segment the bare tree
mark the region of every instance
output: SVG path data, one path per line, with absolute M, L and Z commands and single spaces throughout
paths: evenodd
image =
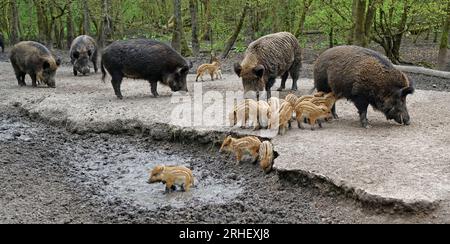
M 181 53 L 182 25 L 181 6 L 181 1 L 179 0 L 173 0 L 174 8 L 175 25 L 173 31 L 172 42 L 172 46 L 177 52 Z
M 89 5 L 88 0 L 83 0 L 83 34 L 90 35 L 90 22 Z
M 200 51 L 200 47 L 198 33 L 198 21 L 197 17 L 198 9 L 198 0 L 189 0 L 189 5 L 191 17 L 192 38 L 192 47 L 194 55 L 194 56 L 198 56 L 198 55 Z
M 20 32 L 19 28 L 20 24 L 19 19 L 19 12 L 18 7 L 16 1 L 10 1 L 11 13 L 11 35 L 10 40 L 11 38 L 11 44 L 13 44 L 18 43 L 20 39 L 19 36 L 19 32 Z
M 67 42 L 67 46 L 69 49 L 74 38 L 74 28 L 72 10 L 72 0 L 70 0 L 69 2 L 68 0 L 67 11 L 67 18 L 66 20 L 67 34 L 66 38 Z
M 439 52 L 438 59 L 438 69 L 442 70 L 446 70 L 448 61 L 448 43 L 449 39 L 450 19 L 450 1 L 448 1 L 447 10 L 447 16 L 444 21 L 442 34 Z
M 247 1 L 242 11 L 240 19 L 232 35 L 228 40 L 226 44 L 225 48 L 222 55 L 222 58 L 226 58 L 234 45 L 240 33 L 249 9 L 249 4 Z
M 111 4 L 110 0 L 103 0 L 102 3 L 102 22 L 99 35 L 99 46 L 101 47 L 105 47 L 106 43 L 106 39 L 110 38 L 112 30 L 112 23 L 110 14 L 110 10 Z
M 302 10 L 300 14 L 300 19 L 299 21 L 298 28 L 295 34 L 296 37 L 299 38 L 303 35 L 304 29 L 305 20 L 309 10 L 312 4 L 313 0 L 303 0 L 303 5 Z

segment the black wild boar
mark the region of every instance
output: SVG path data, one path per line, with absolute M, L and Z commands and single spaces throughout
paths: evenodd
M 298 81 L 301 65 L 301 49 L 297 39 L 290 33 L 283 32 L 265 36 L 250 44 L 247 50 L 243 62 L 234 64 L 234 69 L 237 75 L 242 78 L 245 93 L 252 91 L 256 91 L 259 97 L 259 92 L 266 90 L 269 99 L 271 95 L 270 91 L 277 77 L 282 76 L 282 84 L 279 91 L 285 89 L 286 82 L 290 74 L 293 80 L 292 90 L 297 90 L 297 79 Z
M 395 68 L 388 58 L 374 51 L 360 47 L 354 46 L 342 46 L 327 50 L 320 56 L 316 62 L 314 70 L 315 87 L 321 92 L 334 92 L 338 98 L 346 98 L 354 102 L 360 114 L 360 120 L 363 127 L 368 128 L 367 111 L 369 104 L 375 109 L 383 112 L 388 120 L 394 120 L 400 124 L 410 125 L 410 118 L 407 107 L 406 100 L 407 96 L 414 93 L 414 86 L 405 74 Z M 337 118 L 336 112 L 334 107 L 333 114 Z
M 73 65 L 73 72 L 76 77 L 80 73 L 85 75 L 90 73 L 89 60 L 93 63 L 95 73 L 99 72 L 98 71 L 97 63 L 98 51 L 97 45 L 95 41 L 92 37 L 86 35 L 82 35 L 73 40 L 70 50 L 70 54 L 71 62 Z
M 2 53 L 4 53 L 4 39 L 2 34 L 0 32 L 0 46 L 2 50 Z
M 25 79 L 26 74 L 29 74 L 32 80 L 33 87 L 37 87 L 37 83 L 43 83 L 52 88 L 56 88 L 55 75 L 60 63 L 60 59 L 56 59 L 46 47 L 40 43 L 29 41 L 21 42 L 17 44 L 12 48 L 10 56 L 11 63 L 14 69 L 19 86 L 26 86 Z
M 158 82 L 168 86 L 174 91 L 187 91 L 187 83 L 186 78 L 191 67 L 186 60 L 171 47 L 163 43 L 157 41 L 144 39 L 134 39 L 136 40 L 118 41 L 113 43 L 105 49 L 102 56 L 101 67 L 104 81 L 106 74 L 105 68 L 112 77 L 112 84 L 116 95 L 119 99 L 123 98 L 120 89 L 123 77 L 146 80 L 150 82 L 152 94 L 156 97 L 158 96 L 157 87 Z

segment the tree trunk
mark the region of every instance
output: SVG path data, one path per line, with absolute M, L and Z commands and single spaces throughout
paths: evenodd
M 11 6 L 10 4 L 12 14 L 11 19 L 11 34 L 10 36 L 11 44 L 15 44 L 19 42 L 20 41 L 19 32 L 19 24 L 20 26 L 19 19 L 19 14 L 18 7 L 16 1 L 10 1 Z
M 212 29 L 211 25 L 212 17 L 212 9 L 211 0 L 204 0 L 202 1 L 205 9 L 205 15 L 206 17 L 204 22 L 203 33 L 201 39 L 204 41 L 210 41 L 211 37 Z
M 111 22 L 110 11 L 110 7 L 111 5 L 110 0 L 103 0 L 102 3 L 102 22 L 99 33 L 99 46 L 103 48 L 104 47 L 106 46 L 106 41 L 111 35 L 112 26 Z
M 357 0 L 356 6 L 356 10 L 354 35 L 353 37 L 355 45 L 362 46 L 364 46 L 366 42 L 365 39 L 365 25 L 366 5 L 366 0 Z
M 365 19 L 364 36 L 364 41 L 363 46 L 366 47 L 370 44 L 372 27 L 373 25 L 374 20 L 376 11 L 377 3 L 380 0 L 369 0 L 369 5 L 367 10 Z
M 83 31 L 82 33 L 86 35 L 90 35 L 90 22 L 89 7 L 88 2 L 87 0 L 83 0 Z
M 222 55 L 222 58 L 225 59 L 228 55 L 235 43 L 242 29 L 243 24 L 245 20 L 247 13 L 249 9 L 249 5 L 247 2 L 242 12 L 238 25 L 237 25 L 235 30 L 231 37 L 228 40 L 226 44 L 226 46 Z
M 313 0 L 303 0 L 303 6 L 302 10 L 300 14 L 300 18 L 298 28 L 295 34 L 296 37 L 299 38 L 301 37 L 304 31 L 304 26 L 307 14 L 309 9 L 311 5 Z
M 446 70 L 448 61 L 448 56 L 447 58 L 448 50 L 449 33 L 450 25 L 450 2 L 449 0 L 447 7 L 447 17 L 444 22 L 439 52 L 438 59 L 438 69 L 443 71 Z
M 189 5 L 191 18 L 192 38 L 192 47 L 194 56 L 198 56 L 200 51 L 200 47 L 198 35 L 198 22 L 197 18 L 198 8 L 198 0 L 189 0 Z
M 347 44 L 351 45 L 354 44 L 354 36 L 356 24 L 356 17 L 358 2 L 358 0 L 353 0 L 352 3 L 352 26 L 348 36 L 347 43 Z
M 173 0 L 174 8 L 175 25 L 174 26 L 172 40 L 172 46 L 177 52 L 181 53 L 182 30 L 182 25 L 181 6 L 181 0 Z
M 67 46 L 69 49 L 74 38 L 74 28 L 72 12 L 72 1 L 69 1 L 68 6 L 67 18 L 66 20 L 67 36 L 66 41 L 67 39 Z

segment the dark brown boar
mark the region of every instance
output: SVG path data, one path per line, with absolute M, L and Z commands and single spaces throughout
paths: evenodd
M 279 90 L 285 89 L 286 82 L 290 74 L 293 80 L 292 90 L 297 90 L 297 79 L 298 81 L 301 65 L 301 49 L 297 39 L 290 33 L 282 32 L 265 36 L 250 44 L 241 63 L 236 63 L 234 69 L 237 75 L 242 78 L 245 93 L 252 91 L 256 91 L 259 97 L 259 92 L 266 90 L 269 99 L 271 96 L 271 89 L 275 82 L 277 77 L 282 77 L 282 84 Z
M 395 68 L 388 58 L 372 50 L 355 46 L 340 46 L 326 51 L 319 57 L 315 64 L 314 73 L 315 86 L 319 92 L 334 92 L 337 98 L 346 98 L 354 102 L 360 114 L 360 120 L 363 127 L 368 128 L 367 110 L 370 103 L 375 110 L 383 112 L 388 120 L 394 120 L 400 124 L 409 125 L 411 121 L 406 104 L 406 97 L 414 92 L 414 86 L 405 74 Z M 335 107 L 333 107 L 333 114 L 337 118 Z
M 98 51 L 97 45 L 95 41 L 92 37 L 86 35 L 82 35 L 73 40 L 70 50 L 70 54 L 71 62 L 73 66 L 73 72 L 76 77 L 80 73 L 85 75 L 90 73 L 89 60 L 93 63 L 95 73 L 99 72 L 98 71 L 97 63 Z
M 43 83 L 52 88 L 56 87 L 55 75 L 60 63 L 60 59 L 56 59 L 46 47 L 40 43 L 29 41 L 17 43 L 12 49 L 10 56 L 11 63 L 14 69 L 19 86 L 26 86 L 25 79 L 26 74 L 29 74 L 32 80 L 33 87 L 37 87 L 37 83 Z
M 136 79 L 143 79 L 150 82 L 152 94 L 156 97 L 158 96 L 157 87 L 158 81 L 170 87 L 172 91 L 187 91 L 187 75 L 192 65 L 172 48 L 165 44 L 157 41 L 144 39 L 134 39 L 136 40 L 118 41 L 112 44 L 105 49 L 102 56 L 101 67 L 104 81 L 106 74 L 106 69 L 112 77 L 112 84 L 116 95 L 119 99 L 123 98 L 120 88 L 124 77 Z

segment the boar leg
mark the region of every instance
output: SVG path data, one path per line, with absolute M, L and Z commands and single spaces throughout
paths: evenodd
M 289 72 L 285 72 L 287 73 L 283 74 L 281 82 L 281 85 L 279 89 L 277 90 L 279 91 L 283 91 L 285 89 L 287 80 L 289 76 Z
M 269 78 L 268 82 L 266 83 L 266 87 L 265 87 L 267 94 L 267 100 L 271 98 L 272 94 L 271 96 L 271 90 L 276 81 L 276 77 L 274 78 Z M 259 101 L 259 98 L 258 99 Z
M 357 107 L 360 117 L 360 121 L 363 128 L 369 128 L 369 125 L 367 117 L 367 112 L 369 104 L 369 103 L 366 98 L 360 97 L 356 97 L 358 98 L 354 99 L 355 106 Z
M 333 117 L 334 119 L 338 120 L 339 118 L 338 114 L 337 116 L 336 108 L 336 104 L 334 104 L 331 111 L 332 111 Z
M 99 72 L 98 71 L 97 60 L 98 55 L 98 51 L 96 49 L 92 57 L 92 60 L 91 60 L 93 64 L 95 73 Z
M 291 69 L 290 73 L 293 81 L 292 86 L 292 91 L 296 91 L 298 90 L 298 86 L 297 85 L 300 74 L 298 65 L 294 65 Z
M 18 81 L 18 85 L 21 86 L 26 86 L 25 79 L 26 73 L 21 72 L 17 72 L 19 73 L 16 73 L 16 77 Z
M 158 97 L 159 95 L 157 91 L 157 84 L 159 83 L 152 81 L 150 81 L 151 91 L 151 92 L 154 97 Z
M 112 78 L 111 82 L 116 95 L 118 98 L 119 99 L 123 99 L 123 97 L 121 93 L 121 85 L 123 78 L 123 76 L 118 74 L 111 74 Z
M 77 76 L 78 74 L 78 72 L 74 66 L 73 71 L 74 76 Z
M 33 87 L 37 87 L 37 78 L 36 74 L 32 73 L 31 75 L 30 73 L 30 76 L 32 80 L 32 85 Z

